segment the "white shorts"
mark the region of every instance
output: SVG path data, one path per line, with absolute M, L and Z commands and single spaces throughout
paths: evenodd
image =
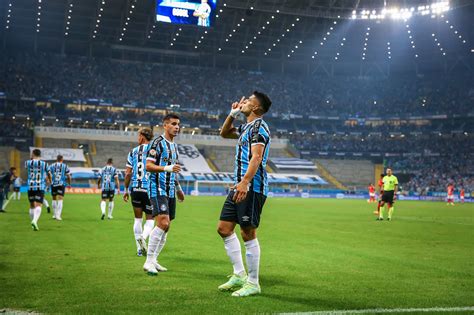
M 463 199 L 466 197 L 462 196 L 460 198 L 461 200 L 465 200 Z
M 369 193 L 370 198 L 371 197 L 375 197 L 375 193 Z
M 448 194 L 447 199 L 454 199 L 454 195 L 449 195 Z

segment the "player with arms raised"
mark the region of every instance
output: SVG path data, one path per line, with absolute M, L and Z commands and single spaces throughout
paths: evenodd
M 65 188 L 66 182 L 69 187 L 71 184 L 71 178 L 70 171 L 67 165 L 63 161 L 63 156 L 58 154 L 57 158 L 57 162 L 50 165 L 49 170 L 51 174 L 52 178 L 51 192 L 52 196 L 53 218 L 60 221 L 62 220 L 63 199 L 65 194 Z
M 217 288 L 222 291 L 233 291 L 232 296 L 241 297 L 259 294 L 261 290 L 259 283 L 260 246 L 256 234 L 260 221 L 260 217 L 268 191 L 268 183 L 266 167 L 270 146 L 270 134 L 268 126 L 263 119 L 263 115 L 268 112 L 271 105 L 271 101 L 268 96 L 263 93 L 256 91 L 247 100 L 243 96 L 239 103 L 232 103 L 232 108 L 221 129 L 221 136 L 225 138 L 239 139 L 236 146 L 235 177 L 235 182 L 223 206 L 218 225 L 218 232 L 224 242 L 224 246 L 233 266 L 233 274 L 229 280 Z M 245 244 L 248 273 L 247 277 L 243 263 L 240 243 L 234 231 L 236 224 L 240 224 L 241 234 Z M 236 129 L 233 124 L 234 120 L 241 112 L 246 116 L 246 123 Z
M 48 166 L 45 161 L 40 160 L 41 152 L 39 149 L 33 149 L 31 159 L 25 162 L 25 167 L 27 170 L 28 197 L 30 205 L 29 213 L 31 220 L 31 225 L 34 231 L 39 231 L 38 222 L 41 213 L 41 209 L 44 199 L 44 195 L 47 184 L 51 183 L 51 176 L 48 170 Z
M 157 275 L 159 271 L 166 271 L 167 269 L 159 264 L 157 259 L 165 244 L 171 221 L 175 218 L 176 212 L 176 194 L 179 201 L 184 201 L 184 194 L 178 181 L 177 174 L 181 171 L 181 167 L 178 163 L 178 149 L 174 139 L 178 134 L 180 130 L 180 118 L 175 114 L 167 114 L 163 120 L 164 134 L 156 138 L 150 143 L 147 158 L 146 169 L 150 174 L 149 181 L 150 181 L 148 194 L 153 208 L 153 214 L 156 224 L 150 235 L 147 252 L 147 258 L 143 268 L 145 272 L 150 275 Z
M 101 220 L 104 220 L 106 212 L 106 200 L 109 199 L 108 215 L 108 219 L 113 219 L 112 215 L 114 207 L 114 197 L 116 187 L 119 194 L 120 190 L 120 187 L 117 170 L 113 165 L 113 159 L 109 158 L 106 166 L 102 168 L 98 181 L 98 186 L 102 189 L 101 197 L 101 201 L 100 206 L 102 215 L 101 216 Z
M 148 174 L 146 170 L 146 160 L 148 152 L 149 143 L 153 137 L 153 132 L 151 128 L 141 128 L 138 132 L 138 146 L 132 149 L 127 158 L 124 184 L 125 190 L 123 198 L 126 203 L 129 199 L 129 187 L 131 182 L 131 202 L 133 207 L 135 219 L 133 228 L 137 249 L 137 255 L 140 256 L 146 254 L 146 245 L 145 241 L 148 237 L 154 227 L 154 223 L 152 215 L 152 207 L 148 195 L 148 189 L 149 183 L 148 178 Z M 143 213 L 146 213 L 146 222 L 142 230 L 142 221 Z

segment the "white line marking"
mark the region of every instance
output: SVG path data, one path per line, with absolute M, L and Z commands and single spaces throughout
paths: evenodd
M 466 307 L 444 307 L 422 308 L 410 308 L 402 309 L 404 308 L 386 309 L 381 308 L 377 309 L 348 310 L 317 311 L 313 312 L 302 312 L 284 313 L 280 313 L 280 315 L 291 315 L 299 314 L 312 315 L 333 315 L 356 314 L 372 314 L 395 313 L 409 313 L 424 312 L 428 313 L 439 312 L 461 312 L 474 311 L 474 306 L 470 306 Z
M 12 195 L 11 193 L 10 198 L 9 197 L 5 203 L 4 201 L 3 208 L 4 209 L 6 209 L 7 206 L 11 199 L 12 201 L 13 197 L 13 193 Z

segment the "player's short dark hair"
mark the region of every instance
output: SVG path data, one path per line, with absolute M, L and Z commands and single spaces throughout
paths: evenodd
M 12 171 L 16 170 L 16 167 L 10 167 L 10 172 L 14 172 Z
M 164 122 L 165 122 L 171 119 L 180 119 L 180 117 L 175 113 L 168 113 L 168 114 L 164 116 L 163 121 Z
M 112 164 L 113 163 L 113 159 L 112 158 L 108 158 L 107 163 L 108 164 Z
M 37 157 L 40 157 L 41 155 L 41 151 L 38 149 L 34 149 L 32 152 L 33 155 Z
M 380 173 L 380 177 L 384 177 L 386 175 L 382 173 L 381 175 Z
M 267 113 L 270 108 L 272 103 L 269 97 L 264 93 L 258 91 L 254 91 L 253 94 L 258 100 L 263 111 L 263 113 Z
M 144 137 L 145 137 L 146 140 L 151 141 L 149 140 L 153 139 L 153 130 L 151 128 L 147 127 L 142 127 L 144 128 L 139 129 L 138 133 Z
M 57 160 L 58 162 L 62 160 L 63 160 L 63 156 L 61 155 L 57 155 Z

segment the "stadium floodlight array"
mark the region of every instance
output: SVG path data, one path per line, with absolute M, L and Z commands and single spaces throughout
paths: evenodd
M 153 24 L 152 27 L 148 33 L 147 38 L 150 39 L 152 35 L 154 30 L 155 30 L 156 26 L 157 25 Z
M 366 9 L 358 11 L 353 9 L 351 19 L 371 20 L 381 20 L 385 19 L 400 20 L 406 20 L 416 15 L 422 15 L 420 16 L 429 15 L 436 16 L 450 10 L 450 6 L 449 1 L 439 1 L 441 2 L 436 2 L 429 5 L 422 5 L 417 7 L 403 8 L 391 7 L 393 8 L 384 8 L 376 10 L 377 9 L 368 10 Z
M 182 28 L 179 28 L 175 35 L 173 37 L 170 43 L 170 47 L 171 45 L 172 47 L 177 40 L 179 36 L 181 31 L 182 31 Z
M 8 7 L 6 19 L 6 24 L 5 29 L 9 29 L 12 15 L 12 4 L 13 3 L 9 2 Z
M 387 42 L 387 58 L 390 59 L 392 58 L 391 53 L 391 46 L 390 42 Z
M 368 47 L 368 43 L 370 36 L 370 32 L 371 28 L 369 27 L 367 27 L 367 32 L 365 33 L 366 37 L 364 39 L 364 45 L 362 55 L 362 60 L 364 60 L 366 59 L 366 55 Z
M 71 1 L 69 4 L 69 6 L 66 21 L 65 31 L 64 35 L 67 36 L 68 36 L 70 31 L 73 8 L 74 4 L 73 6 L 72 0 Z
M 432 37 L 434 41 L 435 47 L 439 49 L 442 55 L 445 56 L 446 54 L 446 52 L 442 46 L 435 33 L 432 33 Z
M 332 33 L 330 33 L 334 30 L 334 26 L 337 25 L 337 21 L 333 21 L 332 23 L 333 27 L 332 25 L 329 29 L 330 30 L 326 32 L 321 42 L 320 43 L 321 49 L 325 44 L 327 40 L 328 40 Z M 315 50 L 312 56 L 312 59 L 316 59 L 314 58 L 318 55 L 318 51 L 316 50 Z M 343 38 L 343 41 L 345 41 L 345 38 Z
M 41 20 L 42 1 L 43 0 L 38 0 L 38 4 L 37 17 L 36 32 L 38 33 L 40 32 Z
M 462 42 L 460 43 L 466 44 L 467 42 L 463 37 L 461 34 L 459 34 L 458 30 L 455 29 L 453 24 L 450 24 L 449 20 L 445 20 L 445 24 L 449 25 L 449 29 L 453 31 L 453 34 Z
M 277 38 L 275 42 L 272 43 L 272 46 L 265 51 L 264 54 L 266 56 L 271 52 L 273 48 L 277 46 L 284 37 L 289 34 L 294 27 L 295 27 L 296 23 L 300 21 L 299 17 L 297 17 L 293 23 L 281 34 L 281 38 Z M 288 58 L 291 57 L 291 54 L 288 54 Z M 277 10 L 277 13 L 279 13 L 279 10 Z M 292 50 L 292 54 L 294 51 L 295 50 Z
M 130 21 L 134 11 L 137 0 L 134 0 L 130 6 L 130 10 L 128 12 L 125 23 L 124 23 L 121 34 L 119 38 L 119 41 L 122 41 L 126 33 L 128 25 Z
M 95 39 L 98 34 L 99 28 L 101 21 L 102 16 L 104 9 L 106 3 L 105 0 L 101 0 L 100 5 L 99 3 L 99 8 L 96 22 L 92 37 L 93 38 Z
M 334 60 L 336 61 L 340 59 L 341 51 L 343 47 L 345 44 L 346 39 L 344 36 L 339 43 L 337 51 L 335 57 L 334 55 Z
M 409 42 L 410 40 L 410 45 L 413 50 L 414 50 L 415 54 L 415 58 L 418 58 L 419 56 L 416 49 L 415 39 L 414 38 L 409 24 L 406 24 L 407 31 Z
M 196 44 L 194 47 L 196 49 L 198 48 L 200 44 L 204 41 L 206 34 L 208 34 L 208 30 L 204 30 L 204 33 L 201 35 Z
M 243 49 L 242 49 L 241 53 L 244 54 L 254 42 L 257 38 L 259 36 L 269 27 L 273 19 L 274 21 L 275 17 L 274 15 L 271 15 L 271 18 L 265 21 L 264 24 L 257 33 L 257 34 L 253 36 L 253 39 L 252 39 L 248 42 L 245 44 L 245 48 Z M 251 10 L 253 10 L 253 7 L 251 7 Z

